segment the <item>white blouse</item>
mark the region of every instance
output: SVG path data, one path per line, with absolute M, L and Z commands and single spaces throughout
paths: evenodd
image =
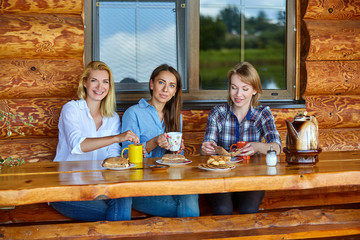
M 98 130 L 96 130 L 96 126 L 85 100 L 72 100 L 64 105 L 61 112 L 58 125 L 59 131 L 59 139 L 57 147 L 56 154 L 54 161 L 68 161 L 91 160 L 103 160 L 109 157 L 121 156 L 121 148 L 119 143 L 115 143 L 111 145 L 89 152 L 82 152 L 80 146 L 81 142 L 88 138 L 92 138 L 101 137 L 120 134 L 121 125 L 119 116 L 116 112 L 112 117 L 103 117 L 102 124 Z

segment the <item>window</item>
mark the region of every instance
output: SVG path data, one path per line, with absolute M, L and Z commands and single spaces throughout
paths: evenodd
M 87 27 L 86 36 L 92 36 L 92 44 L 86 44 L 86 60 L 104 60 L 111 68 L 114 74 L 116 84 L 117 98 L 121 103 L 128 102 L 135 103 L 142 97 L 149 97 L 148 88 L 149 76 L 154 68 L 164 62 L 175 67 L 181 74 L 183 81 L 184 101 L 202 102 L 227 100 L 227 82 L 226 75 L 227 71 L 240 61 L 249 61 L 258 69 L 263 85 L 263 99 L 274 100 L 293 100 L 295 92 L 295 31 L 296 13 L 295 2 L 291 0 L 272 1 L 262 0 L 225 0 L 221 1 L 213 0 L 128 0 L 124 1 L 98 0 L 92 0 L 92 5 L 85 1 L 85 22 Z

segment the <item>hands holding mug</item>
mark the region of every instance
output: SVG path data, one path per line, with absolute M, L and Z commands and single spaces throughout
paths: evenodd
M 182 138 L 182 133 L 180 132 L 167 132 L 169 133 L 164 133 L 158 136 L 157 135 L 156 141 L 157 145 L 167 150 L 178 153 L 182 152 L 185 148 L 184 144 L 184 140 Z

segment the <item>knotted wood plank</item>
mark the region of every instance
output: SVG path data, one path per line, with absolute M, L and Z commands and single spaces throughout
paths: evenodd
M 349 128 L 333 129 L 329 128 L 331 129 L 319 129 L 319 145 L 322 149 L 324 151 L 353 151 L 360 150 L 360 128 Z
M 0 100 L 0 110 L 8 111 L 8 112 L 20 114 L 24 117 L 32 116 L 35 120 L 39 121 L 37 123 L 33 123 L 34 126 L 28 126 L 23 124 L 18 117 L 11 121 L 11 127 L 19 127 L 24 133 L 26 137 L 57 137 L 58 133 L 58 122 L 62 106 L 71 99 L 67 98 L 29 98 L 27 99 L 18 99 Z M 4 121 L 0 121 L 0 138 L 7 138 L 7 128 Z M 24 138 L 24 136 L 19 135 L 13 131 L 11 138 Z
M 69 14 L 11 14 L 0 14 L 1 29 L 0 30 L 0 59 L 20 59 L 50 59 L 82 59 L 84 47 L 84 29 L 81 15 Z
M 307 58 L 308 61 L 312 60 L 356 60 L 360 59 L 360 21 L 356 20 L 325 20 L 321 21 L 310 19 L 304 19 L 310 39 L 310 43 Z
M 76 97 L 76 93 L 79 80 L 83 70 L 83 59 L 49 60 L 39 59 L 29 60 L 15 59 L 11 60 L 5 59 L 0 59 L 0 69 L 6 69 L 6 71 L 0 71 L 0 98 L 6 99 L 19 98 L 63 97 L 61 98 L 69 97 L 71 98 Z
M 307 77 L 307 83 L 306 90 L 303 96 L 318 95 L 360 95 L 360 61 L 306 61 Z
M 315 95 L 313 96 L 305 96 L 306 105 L 308 113 L 308 115 L 315 115 L 319 123 L 319 128 L 333 129 L 334 128 L 360 128 L 360 96 L 337 96 L 331 95 L 329 96 Z
M 18 139 L 4 140 L 0 140 L 0 156 L 3 158 L 11 157 L 14 159 L 20 158 L 25 160 L 27 162 L 33 162 L 52 161 L 55 157 L 56 152 L 56 148 L 58 141 L 57 137 L 49 138 L 32 138 Z
M 39 0 L 2 0 L 0 7 L 0 13 L 9 13 L 7 12 L 16 13 L 60 13 L 81 14 L 83 7 L 83 0 L 60 0 L 62 1 L 54 0 L 45 0 L 47 1 Z
M 339 20 L 344 19 L 354 19 L 360 20 L 360 1 L 334 0 L 308 0 L 308 4 L 304 18 L 307 19 L 319 19 L 317 20 L 326 19 L 335 19 Z

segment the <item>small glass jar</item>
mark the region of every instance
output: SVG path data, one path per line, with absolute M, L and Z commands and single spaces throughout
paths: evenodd
M 277 158 L 276 151 L 274 150 L 272 145 L 271 144 L 269 152 L 268 150 L 267 152 L 266 159 L 266 164 L 269 166 L 276 166 L 278 158 L 277 160 Z

